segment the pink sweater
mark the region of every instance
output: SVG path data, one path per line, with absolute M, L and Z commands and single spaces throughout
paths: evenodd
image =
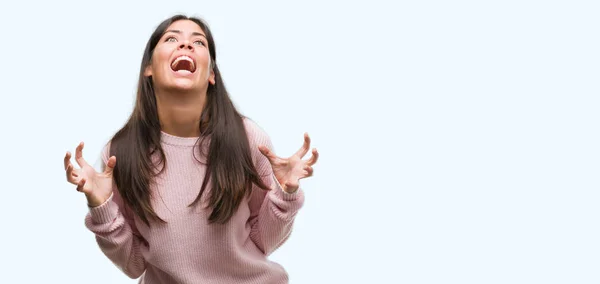
M 295 216 L 304 203 L 304 197 L 302 189 L 293 194 L 285 193 L 274 177 L 270 163 L 257 149 L 260 144 L 272 148 L 270 137 L 250 119 L 244 119 L 256 168 L 272 190 L 266 191 L 255 186 L 251 195 L 240 206 L 230 221 L 226 225 L 208 224 L 207 219 L 210 213 L 202 206 L 188 207 L 198 194 L 205 174 L 205 162 L 199 155 L 193 156 L 195 138 L 184 138 L 162 133 L 162 146 L 166 155 L 167 168 L 151 189 L 153 194 L 152 206 L 157 214 L 168 223 L 151 222 L 151 226 L 146 226 L 122 201 L 115 186 L 111 196 L 104 204 L 90 209 L 85 219 L 85 226 L 94 233 L 98 244 L 103 253 L 128 276 L 134 279 L 141 276 L 139 283 L 151 284 L 164 283 L 245 284 L 288 283 L 288 275 L 282 266 L 270 260 L 266 257 L 284 243 L 290 235 Z M 109 145 L 103 149 L 102 160 L 107 163 Z M 205 192 L 203 200 L 207 197 Z

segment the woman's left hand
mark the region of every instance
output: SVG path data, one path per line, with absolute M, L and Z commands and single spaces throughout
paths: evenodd
M 273 171 L 276 178 L 283 188 L 284 191 L 288 193 L 293 193 L 297 191 L 299 187 L 299 180 L 313 175 L 313 170 L 312 166 L 316 163 L 319 155 L 315 147 L 312 150 L 312 156 L 307 160 L 301 160 L 308 152 L 310 148 L 310 137 L 306 132 L 304 135 L 304 144 L 295 154 L 287 158 L 282 158 L 277 156 L 271 151 L 263 145 L 259 147 L 260 152 L 268 159 L 272 166 Z

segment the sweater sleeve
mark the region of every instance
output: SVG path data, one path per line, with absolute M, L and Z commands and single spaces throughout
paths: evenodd
M 145 270 L 145 262 L 140 250 L 140 247 L 144 241 L 135 226 L 132 213 L 124 204 L 119 194 L 114 181 L 113 183 L 113 193 L 104 203 L 96 207 L 91 207 L 85 218 L 85 225 L 89 230 L 95 234 L 96 241 L 104 255 L 108 257 L 112 262 L 130 278 L 135 279 L 141 276 Z M 107 163 L 109 145 L 104 150 L 102 156 L 103 166 Z
M 270 190 L 266 191 L 254 185 L 249 203 L 250 211 L 250 216 L 249 220 L 251 227 L 250 238 L 264 254 L 268 256 L 283 244 L 290 236 L 295 218 L 298 212 L 303 205 L 304 201 L 304 193 L 302 188 L 291 194 L 284 192 L 281 186 L 274 176 L 270 163 L 262 154 L 258 149 L 258 145 L 264 145 L 273 151 L 273 147 L 269 137 L 264 131 L 251 123 L 248 122 L 250 145 L 255 166 L 261 176 L 264 183 L 268 186 Z

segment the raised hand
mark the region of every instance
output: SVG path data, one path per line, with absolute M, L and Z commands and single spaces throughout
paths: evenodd
M 90 207 L 95 207 L 104 203 L 110 196 L 112 192 L 112 183 L 113 171 L 116 164 L 116 157 L 112 155 L 109 159 L 103 173 L 99 173 L 84 160 L 82 153 L 84 143 L 80 142 L 76 149 L 75 159 L 80 168 L 76 170 L 70 160 L 71 158 L 71 153 L 67 152 L 64 159 L 64 167 L 66 171 L 67 181 L 72 184 L 76 185 L 76 190 L 84 193 Z
M 299 188 L 300 179 L 309 177 L 313 175 L 313 170 L 312 166 L 316 163 L 319 156 L 316 149 L 312 149 L 312 156 L 307 160 L 301 160 L 308 152 L 310 148 L 310 137 L 306 132 L 304 135 L 304 144 L 295 154 L 287 158 L 282 158 L 275 155 L 266 146 L 259 146 L 260 152 L 270 161 L 275 176 L 283 188 L 284 192 L 293 193 Z

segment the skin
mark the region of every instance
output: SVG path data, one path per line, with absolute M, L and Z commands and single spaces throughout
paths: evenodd
M 151 65 L 146 67 L 144 76 L 152 76 L 156 97 L 161 130 L 172 135 L 183 137 L 199 137 L 199 115 L 204 107 L 206 99 L 208 84 L 215 84 L 214 74 L 210 66 L 210 58 L 207 40 L 201 28 L 194 22 L 186 20 L 176 22 L 169 26 L 157 45 L 154 51 Z M 171 63 L 180 55 L 185 55 L 193 59 L 197 68 L 194 73 L 181 75 L 171 69 Z
M 188 20 L 182 20 L 174 23 L 169 27 L 155 48 L 151 64 L 144 69 L 144 76 L 152 76 L 161 126 L 161 130 L 172 135 L 183 137 L 199 137 L 199 119 L 206 100 L 206 95 L 209 84 L 214 84 L 215 80 L 211 65 L 207 41 L 201 28 L 193 22 Z M 75 160 L 80 168 L 75 168 L 71 161 L 71 153 L 67 152 L 64 158 L 64 165 L 67 181 L 76 186 L 76 190 L 85 194 L 89 207 L 101 206 L 112 194 L 113 171 L 117 161 L 115 156 L 110 157 L 102 172 L 97 172 L 83 157 L 84 142 L 80 142 L 75 151 Z M 317 161 L 319 155 L 316 149 L 312 149 L 312 156 L 306 160 L 302 160 L 310 149 L 310 137 L 305 133 L 303 146 L 292 156 L 285 158 L 276 155 L 264 146 L 259 146 L 259 151 L 270 161 L 275 176 L 285 192 L 290 193 L 296 192 L 299 187 L 299 180 L 313 175 L 313 166 Z M 177 73 L 171 69 L 171 62 L 180 55 L 186 55 L 194 60 L 196 69 L 192 74 Z

